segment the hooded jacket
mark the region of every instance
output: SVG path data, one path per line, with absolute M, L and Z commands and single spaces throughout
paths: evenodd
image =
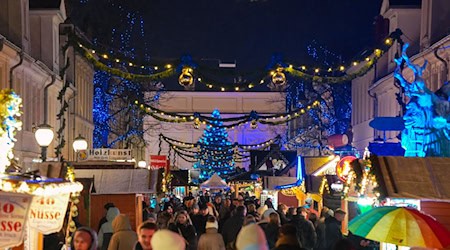
M 128 216 L 124 214 L 120 214 L 113 220 L 112 225 L 114 232 L 108 247 L 108 250 L 128 250 L 133 249 L 138 239 L 136 232 L 132 230 Z
M 101 227 L 100 228 L 98 235 L 98 246 L 101 250 L 105 250 L 108 249 L 108 246 L 111 238 L 113 234 L 112 222 L 120 213 L 119 209 L 116 207 L 110 207 L 107 212 L 106 217 L 107 222 L 103 223 Z
M 224 242 L 221 234 L 219 234 L 217 228 L 206 228 L 206 233 L 202 234 L 200 237 L 198 244 L 198 250 L 225 250 L 225 244 Z

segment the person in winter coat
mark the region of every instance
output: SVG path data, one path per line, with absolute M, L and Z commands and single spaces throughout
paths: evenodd
M 244 226 L 240 231 L 237 237 L 236 242 L 236 250 L 269 250 L 264 232 L 261 228 L 261 227 L 256 224 L 249 224 L 251 225 Z
M 198 214 L 194 215 L 191 217 L 192 223 L 195 228 L 197 235 L 197 237 L 199 237 L 203 234 L 205 233 L 205 227 L 209 216 L 208 212 L 209 214 L 208 206 L 205 204 L 201 204 L 200 206 L 200 210 Z
M 116 206 L 112 203 L 106 203 L 104 206 L 105 212 L 105 216 L 104 216 L 100 219 L 97 231 L 99 232 L 101 228 L 102 225 L 108 221 L 106 217 L 107 212 L 111 207 L 115 207 Z
M 271 250 L 304 250 L 301 246 L 300 242 L 298 241 L 297 234 L 297 229 L 294 225 L 290 224 L 285 224 L 280 228 L 280 232 L 279 237 L 276 243 L 274 248 Z
M 276 246 L 275 245 L 278 239 L 280 226 L 280 219 L 278 213 L 274 212 L 271 212 L 269 216 L 269 221 L 263 230 L 265 234 L 268 243 L 269 249 L 271 249 Z
M 234 212 L 234 215 L 227 220 L 224 225 L 222 229 L 222 234 L 225 244 L 227 247 L 233 245 L 235 241 L 237 236 L 243 225 L 245 216 L 246 216 L 246 208 L 243 206 L 237 206 Z
M 197 250 L 197 238 L 196 231 L 193 225 L 187 212 L 183 210 L 178 212 L 177 212 L 175 216 L 175 222 L 170 224 L 169 226 L 169 230 L 170 230 L 181 235 L 185 240 L 186 245 L 186 249 L 191 250 Z
M 75 250 L 97 250 L 97 235 L 95 231 L 89 228 L 85 227 L 79 227 L 74 233 L 73 238 L 70 249 Z
M 286 205 L 281 203 L 281 204 L 278 205 L 278 207 L 277 211 L 280 217 L 280 221 L 281 225 L 283 225 L 289 222 L 288 218 L 285 216 L 287 216 L 288 208 Z
M 343 238 L 341 230 L 341 223 L 344 219 L 346 214 L 346 212 L 339 208 L 334 211 L 334 216 L 335 217 L 331 216 L 325 219 L 325 234 L 327 249 L 332 249 L 336 243 L 337 242 Z
M 171 231 L 166 229 L 164 229 L 156 231 L 151 240 L 151 242 L 152 250 L 185 250 L 185 242 L 184 238 L 177 233 Z
M 307 215 L 307 211 L 306 208 L 302 207 L 298 207 L 297 210 L 297 215 L 294 216 L 290 223 L 297 227 L 297 237 L 298 239 L 301 243 L 303 248 L 307 249 L 308 250 L 312 250 L 315 246 L 317 240 L 317 236 L 314 225 L 313 226 L 312 222 L 306 219 Z
M 113 234 L 113 229 L 112 224 L 113 220 L 121 213 L 117 207 L 110 207 L 107 212 L 106 217 L 106 222 L 101 225 L 98 235 L 98 246 L 100 250 L 107 250 L 111 238 Z
M 325 235 L 326 233 L 326 228 L 325 221 L 328 217 L 333 216 L 334 216 L 334 211 L 324 206 L 321 212 L 321 217 L 318 219 L 316 227 L 317 240 L 316 249 L 319 250 L 324 250 L 328 249 L 327 247 Z
M 225 244 L 223 240 L 222 235 L 218 233 L 218 223 L 214 216 L 210 216 L 207 222 L 205 227 L 206 229 L 206 233 L 201 235 L 198 244 L 198 250 L 225 250 Z
M 114 219 L 112 224 L 114 233 L 108 246 L 108 250 L 129 250 L 133 248 L 137 240 L 138 240 L 136 232 L 132 230 L 128 216 L 124 214 L 120 214 Z

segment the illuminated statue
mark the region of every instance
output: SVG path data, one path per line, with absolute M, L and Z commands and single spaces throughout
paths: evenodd
M 394 77 L 398 79 L 405 92 L 405 94 L 409 99 L 403 119 L 405 124 L 405 128 L 402 132 L 402 145 L 405 149 L 405 156 L 414 157 L 437 156 L 450 156 L 450 103 L 448 99 L 449 93 L 444 93 L 444 98 L 437 95 L 426 87 L 422 74 L 426 67 L 427 61 L 425 60 L 423 66 L 416 65 L 411 62 L 406 54 L 406 50 L 409 44 L 405 44 L 402 53 L 402 57 L 395 59 L 397 66 L 394 72 Z M 400 66 L 404 62 L 414 72 L 414 81 L 410 83 L 402 76 Z M 447 86 L 443 86 L 440 91 L 445 90 Z

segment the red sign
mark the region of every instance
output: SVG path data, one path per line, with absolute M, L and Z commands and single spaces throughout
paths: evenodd
M 149 163 L 150 169 L 155 169 L 166 168 L 167 166 L 167 156 L 163 155 L 150 155 L 150 161 Z
M 27 218 L 28 211 L 30 207 L 32 199 L 32 196 L 24 194 L 13 193 L 5 192 L 0 192 L 0 249 L 6 248 L 13 247 L 21 244 L 23 240 L 24 234 L 24 225 Z

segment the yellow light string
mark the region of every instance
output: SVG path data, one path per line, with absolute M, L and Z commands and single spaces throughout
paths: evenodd
M 373 64 L 384 52 L 388 50 L 398 38 L 395 30 L 390 36 L 385 39 L 383 49 L 379 48 L 375 49 L 372 55 L 361 60 L 352 61 L 348 66 L 341 65 L 335 68 L 330 67 L 324 68 L 317 67 L 319 68 L 308 67 L 304 65 L 296 66 L 291 64 L 286 68 L 284 70 L 294 76 L 311 80 L 320 83 L 337 83 L 351 80 L 366 73 L 370 69 Z M 83 45 L 83 40 L 74 34 L 72 36 L 77 42 L 79 47 L 84 49 L 93 55 L 98 54 L 100 58 L 118 63 L 122 61 L 128 66 L 138 68 L 144 68 L 148 67 L 153 69 L 156 71 L 160 69 L 168 70 L 174 67 L 170 64 L 149 66 L 151 65 L 148 63 L 141 63 L 135 62 L 129 59 L 120 59 L 109 53 L 100 53 L 90 45 L 89 46 Z M 228 87 L 221 84 L 215 84 L 204 82 L 200 76 L 197 82 L 204 83 L 207 88 L 212 89 L 216 89 L 222 91 L 243 91 L 248 89 L 252 89 L 255 85 L 254 83 L 248 83 L 244 86 L 238 86 Z M 357 66 L 364 63 L 365 63 L 362 69 L 355 74 L 340 76 L 341 77 L 318 76 L 322 72 L 326 72 L 330 75 L 334 75 L 335 71 L 341 74 L 348 68 Z M 276 72 L 273 70 L 268 72 L 268 76 L 270 77 Z M 264 84 L 264 79 L 261 79 L 260 84 Z M 308 69 L 311 69 L 310 73 L 308 73 Z M 165 74 L 167 78 L 169 74 Z

